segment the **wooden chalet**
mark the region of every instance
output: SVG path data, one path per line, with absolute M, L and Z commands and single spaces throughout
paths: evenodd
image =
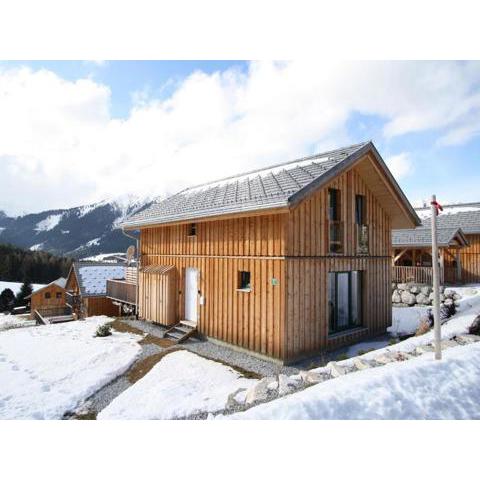
M 122 226 L 126 230 L 140 230 L 139 316 L 143 319 L 168 325 L 182 323 L 179 328 L 190 326 L 206 337 L 286 363 L 384 332 L 391 323 L 391 230 L 418 226 L 420 220 L 372 143 L 368 142 L 265 168 L 185 190 L 129 218 Z
M 458 268 L 458 277 L 454 279 L 455 282 L 470 283 L 476 283 L 480 282 L 480 202 L 468 203 L 444 205 L 444 209 L 437 218 L 438 227 L 444 229 L 461 229 L 467 243 L 460 248 L 456 245 L 446 249 L 444 253 L 446 269 L 450 268 L 451 273 Z M 422 228 L 430 228 L 430 207 L 416 209 L 418 214 L 422 220 Z M 452 280 L 453 276 L 446 273 L 448 280 Z
M 30 309 L 31 313 L 30 316 L 33 320 L 36 311 L 43 315 L 54 315 L 62 313 L 65 309 L 66 305 L 66 278 L 59 278 L 32 293 L 30 296 L 26 297 L 30 303 Z
M 119 305 L 113 300 L 107 297 L 107 280 L 121 279 L 125 278 L 125 268 L 124 264 L 80 261 L 73 263 L 66 281 L 66 303 L 79 318 L 83 318 L 98 315 L 116 316 L 122 314 Z
M 414 229 L 396 230 L 392 231 L 393 261 L 393 272 L 392 281 L 399 283 L 405 283 L 412 282 L 433 285 L 432 250 L 432 237 L 430 228 L 421 227 Z M 462 229 L 453 227 L 440 227 L 437 232 L 437 241 L 439 250 L 440 280 L 441 284 L 453 283 L 461 283 L 463 278 L 462 257 L 461 252 L 470 245 Z

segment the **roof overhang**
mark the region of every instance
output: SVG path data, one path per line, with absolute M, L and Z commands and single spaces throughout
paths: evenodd
M 352 168 L 356 169 L 371 192 L 376 197 L 391 219 L 391 229 L 413 228 L 421 225 L 421 221 L 414 209 L 386 165 L 373 143 L 369 142 L 315 181 L 309 184 L 290 198 L 290 203 L 293 207 L 315 191 L 326 186 L 334 179 Z
M 462 229 L 458 228 L 459 229 L 455 230 L 447 241 L 438 241 L 438 247 L 443 248 L 461 248 L 468 247 L 469 243 Z M 392 247 L 395 248 L 430 248 L 432 247 L 431 243 L 422 242 L 414 243 L 401 243 L 403 242 L 393 243 L 392 241 Z

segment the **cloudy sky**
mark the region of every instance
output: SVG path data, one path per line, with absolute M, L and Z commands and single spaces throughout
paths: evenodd
M 75 206 L 128 193 L 144 195 L 165 195 L 190 185 L 337 147 L 372 139 L 412 202 L 417 204 L 434 192 L 443 202 L 480 201 L 480 62 L 355 62 L 351 63 L 301 62 L 86 62 L 0 62 L 0 209 L 12 214 Z

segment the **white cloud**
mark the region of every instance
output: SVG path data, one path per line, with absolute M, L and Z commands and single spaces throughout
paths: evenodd
M 139 95 L 127 119 L 112 118 L 110 111 L 110 89 L 91 79 L 67 81 L 46 70 L 34 71 L 25 68 L 0 70 L 0 187 L 2 191 L 0 207 L 16 212 L 77 205 L 126 192 L 171 193 L 183 187 L 336 146 L 361 141 L 365 138 L 349 138 L 346 123 L 353 113 L 373 115 L 384 120 L 384 139 L 410 132 L 437 130 L 445 143 L 464 142 L 480 132 L 471 126 L 480 124 L 480 63 L 382 62 L 327 63 L 301 62 L 285 63 L 253 62 L 246 73 L 235 69 L 208 75 L 198 71 L 181 82 L 175 82 L 172 95 L 162 102 L 145 92 Z M 390 163 L 400 176 L 412 171 L 409 157 L 403 154 L 392 158 Z
M 392 173 L 397 179 L 401 179 L 411 174 L 414 170 L 412 161 L 409 154 L 404 152 L 400 154 L 389 157 L 386 161 L 389 168 Z

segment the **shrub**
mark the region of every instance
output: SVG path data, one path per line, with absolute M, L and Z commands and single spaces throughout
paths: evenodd
M 394 345 L 399 342 L 399 339 L 397 337 L 393 337 L 389 339 L 389 345 Z
M 457 310 L 456 304 L 452 302 L 451 304 L 442 304 L 440 307 L 440 322 L 442 323 L 449 318 L 455 314 Z M 433 309 L 429 309 L 427 313 L 428 317 L 428 321 L 430 322 L 430 327 L 433 327 L 434 323 L 434 318 Z
M 101 325 L 97 328 L 95 336 L 98 337 L 106 337 L 111 335 L 112 334 L 111 329 L 112 329 L 110 325 L 108 324 L 103 324 L 105 325 Z
M 428 332 L 430 330 L 431 326 L 430 320 L 426 318 L 425 318 L 423 319 L 422 319 L 415 333 L 415 336 L 419 336 L 424 334 Z
M 470 326 L 468 330 L 469 334 L 478 335 L 480 335 L 480 315 L 476 317 Z

